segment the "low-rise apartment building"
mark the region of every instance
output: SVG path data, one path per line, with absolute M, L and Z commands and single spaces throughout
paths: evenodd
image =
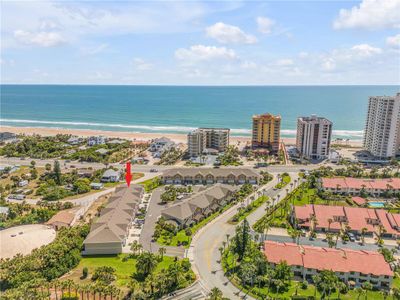
M 372 251 L 361 250 L 343 249 L 326 248 L 303 245 L 299 245 L 292 243 L 282 243 L 271 241 L 265 241 L 264 246 L 264 253 L 269 263 L 273 266 L 285 260 L 291 268 L 295 276 L 304 280 L 312 281 L 313 276 L 324 270 L 331 270 L 335 272 L 339 279 L 345 282 L 353 282 L 358 286 L 365 282 L 370 282 L 374 287 L 381 288 L 389 288 L 393 279 L 394 274 L 390 266 L 385 260 L 382 254 Z
M 361 235 L 363 231 L 365 235 L 381 234 L 383 237 L 394 238 L 400 237 L 400 214 L 391 213 L 382 209 L 376 209 L 356 207 L 317 205 L 310 204 L 303 206 L 294 206 L 291 216 L 291 221 L 293 225 L 299 228 L 311 229 L 312 227 L 315 231 L 324 232 L 338 232 L 347 228 L 350 232 Z
M 257 184 L 261 178 L 260 174 L 250 169 L 242 168 L 221 168 L 217 169 L 213 168 L 181 168 L 179 169 L 172 169 L 164 171 L 162 175 L 160 176 L 161 180 L 164 184 L 213 184 L 217 183 L 232 184 L 243 184 L 248 183 L 253 184 Z
M 366 193 L 376 197 L 388 192 L 395 193 L 400 193 L 400 178 L 375 179 L 363 178 L 337 177 L 332 178 L 322 178 L 319 183 L 321 189 L 328 192 L 350 195 L 359 195 L 362 191 Z
M 213 149 L 219 152 L 225 151 L 229 145 L 229 137 L 230 129 L 226 128 L 200 128 L 189 132 L 187 138 L 188 148 L 188 152 L 190 157 L 197 157 L 203 154 L 208 149 Z
M 173 205 L 167 208 L 162 211 L 162 216 L 168 221 L 180 228 L 188 227 L 200 221 L 230 202 L 237 189 L 237 187 L 231 185 L 217 184 L 206 188 L 179 203 Z
M 129 188 L 125 187 L 116 188 L 115 193 L 110 197 L 106 206 L 101 211 L 99 217 L 91 226 L 90 232 L 84 241 L 84 255 L 94 255 L 117 254 L 122 252 L 122 248 L 124 247 L 133 221 L 143 195 L 143 187 L 139 185 L 131 185 Z

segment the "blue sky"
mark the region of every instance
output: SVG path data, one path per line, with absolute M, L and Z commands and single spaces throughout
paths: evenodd
M 229 85 L 342 84 L 400 84 L 400 0 L 322 1 L 195 1 L 80 1 L 1 1 L 1 83 L 126 84 Z

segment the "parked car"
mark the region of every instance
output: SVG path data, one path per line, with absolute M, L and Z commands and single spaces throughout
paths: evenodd
M 151 173 L 155 173 L 159 171 L 156 169 L 150 169 L 150 170 Z

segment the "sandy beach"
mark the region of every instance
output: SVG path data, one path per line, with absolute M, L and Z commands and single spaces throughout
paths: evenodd
M 50 136 L 58 134 L 69 134 L 84 137 L 96 135 L 102 135 L 111 138 L 121 138 L 136 141 L 149 141 L 156 138 L 165 137 L 169 138 L 177 143 L 187 143 L 187 136 L 184 134 L 160 133 L 143 133 L 131 132 L 111 131 L 107 131 L 83 129 L 48 128 L 42 127 L 18 127 L 2 126 L 2 131 L 6 131 L 21 134 L 31 135 L 36 134 L 46 136 Z M 250 137 L 238 136 L 234 136 L 230 135 L 230 143 L 233 145 L 240 143 L 250 143 Z M 347 142 L 343 141 L 342 144 L 357 147 L 361 147 L 361 141 L 353 141 L 351 140 Z M 283 142 L 288 145 L 295 145 L 296 141 L 295 138 L 282 138 Z

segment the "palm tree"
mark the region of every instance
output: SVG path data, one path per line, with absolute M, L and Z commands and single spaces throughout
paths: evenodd
M 330 228 L 331 224 L 333 221 L 332 217 L 331 219 L 330 217 L 328 220 L 328 232 L 330 232 Z
M 214 289 L 213 287 L 208 295 L 208 298 L 206 299 L 211 300 L 217 300 L 222 299 L 223 295 L 222 291 L 216 287 L 214 287 Z
M 55 299 L 58 300 L 58 293 L 57 289 L 60 285 L 60 281 L 59 283 L 58 279 L 56 279 L 52 281 L 52 285 L 55 291 Z
M 228 246 L 229 248 L 229 242 L 230 234 L 226 234 L 226 238 Z
M 166 254 L 166 248 L 162 247 L 160 247 L 158 251 L 159 254 L 161 258 L 162 261 L 163 259 L 164 254 Z
M 361 242 L 363 246 L 365 242 L 365 236 L 368 231 L 369 230 L 365 227 L 364 226 L 361 230 Z

